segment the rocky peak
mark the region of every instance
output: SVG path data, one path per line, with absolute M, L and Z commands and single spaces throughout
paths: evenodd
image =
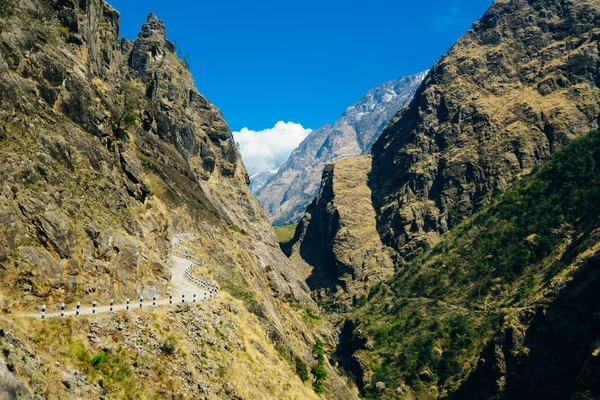
M 148 64 L 153 60 L 163 59 L 166 51 L 175 52 L 175 46 L 173 42 L 166 39 L 166 28 L 164 22 L 158 19 L 155 14 L 150 13 L 137 38 L 134 42 L 129 61 L 130 67 L 138 73 L 142 73 L 146 71 Z
M 147 18 L 147 22 L 143 25 L 141 31 L 138 36 L 140 38 L 149 38 L 153 36 L 158 36 L 162 38 L 162 39 L 166 39 L 166 28 L 164 22 L 158 19 L 154 13 L 150 13 Z

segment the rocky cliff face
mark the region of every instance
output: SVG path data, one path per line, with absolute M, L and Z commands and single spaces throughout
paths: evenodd
M 203 266 L 202 273 L 235 297 L 245 299 L 247 309 L 260 318 L 254 329 L 284 350 L 310 361 L 310 347 L 314 338 L 302 321 L 303 307 L 313 307 L 307 287 L 279 250 L 268 220 L 248 190 L 248 177 L 230 131 L 218 110 L 196 90 L 190 73 L 176 56 L 174 44 L 166 39 L 165 25 L 151 14 L 135 41 L 119 40 L 119 14 L 102 0 L 36 0 L 21 2 L 10 0 L 0 5 L 0 169 L 0 301 L 4 312 L 16 312 L 45 302 L 50 308 L 61 302 L 122 300 L 127 297 L 166 295 L 171 277 L 170 258 L 174 233 L 186 233 L 187 243 Z M 353 395 L 332 368 L 329 392 L 345 397 Z M 27 346 L 27 326 L 20 333 L 10 332 L 15 347 Z M 184 329 L 184 323 L 168 327 L 176 333 Z M 12 327 L 20 325 L 17 315 Z M 287 302 L 297 304 L 296 312 Z M 165 371 L 175 364 L 165 363 Z
M 371 195 L 367 178 L 372 158 L 365 156 L 350 159 L 327 165 L 324 169 L 321 188 L 316 198 L 308 207 L 296 231 L 291 259 L 304 271 L 308 284 L 325 307 L 338 310 L 345 310 L 367 295 L 370 288 L 383 280 L 391 278 L 394 268 L 387 250 L 382 244 L 376 229 L 375 220 L 375 213 L 370 200 Z
M 260 204 L 275 225 L 284 225 L 297 222 L 301 217 L 306 207 L 318 192 L 321 175 L 325 164 L 343 159 L 368 153 L 373 143 L 390 120 L 412 97 L 415 91 L 427 73 L 423 72 L 385 83 L 369 92 L 355 104 L 346 109 L 341 118 L 332 125 L 327 125 L 310 133 L 309 135 L 290 156 L 288 160 L 279 170 L 257 193 Z
M 479 22 L 433 67 L 409 106 L 394 118 L 373 147 L 373 168 L 370 178 L 379 231 L 384 242 L 398 250 L 402 256 L 411 254 L 425 243 L 436 241 L 439 236 L 489 200 L 493 193 L 505 189 L 508 184 L 569 141 L 597 126 L 600 113 L 600 59 L 598 55 L 600 6 L 596 1 L 574 0 L 570 1 L 496 1 Z
M 598 397 L 600 390 L 597 379 L 600 369 L 600 331 L 598 298 L 600 247 L 600 219 L 597 211 L 600 204 L 600 132 L 594 131 L 564 147 L 529 175 L 514 184 L 473 216 L 445 234 L 440 241 L 398 269 L 393 279 L 374 288 L 369 294 L 369 298 L 350 313 L 341 334 L 337 354 L 341 363 L 353 373 L 366 397 L 396 398 L 401 394 L 408 398 L 497 399 L 589 399 Z

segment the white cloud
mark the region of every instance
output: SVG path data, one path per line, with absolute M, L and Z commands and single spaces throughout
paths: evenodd
M 240 132 L 233 132 L 235 140 L 239 147 L 244 162 L 250 174 L 251 175 L 268 170 L 277 170 L 287 159 L 292 152 L 312 130 L 306 129 L 298 123 L 278 121 L 273 128 L 258 131 L 254 131 L 244 127 Z

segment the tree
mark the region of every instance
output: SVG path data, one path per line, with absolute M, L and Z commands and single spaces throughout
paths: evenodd
M 138 92 L 136 87 L 131 82 L 123 82 L 121 86 L 121 90 L 115 105 L 116 111 L 112 118 L 113 132 L 117 136 L 127 129 L 135 125 L 140 116 L 140 110 L 141 106 Z
M 185 53 L 182 58 L 182 61 L 186 69 L 189 71 L 191 70 L 191 60 L 190 55 L 189 53 Z
M 7 18 L 11 17 L 14 13 L 16 8 L 16 0 L 2 0 L 0 3 L 0 18 Z
M 178 51 L 178 56 L 181 60 L 188 71 L 191 70 L 191 61 L 190 54 L 188 53 L 183 53 L 180 48 Z
M 313 354 L 317 360 L 317 364 L 311 367 L 311 372 L 315 379 L 313 383 L 313 388 L 316 393 L 324 393 L 324 387 L 323 383 L 327 377 L 327 372 L 324 366 L 325 362 L 324 351 L 324 345 L 321 340 L 317 340 L 313 347 Z

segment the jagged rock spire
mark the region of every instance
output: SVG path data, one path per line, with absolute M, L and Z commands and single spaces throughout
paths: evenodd
M 147 21 L 143 26 L 137 38 L 134 42 L 132 51 L 129 59 L 129 63 L 132 69 L 139 73 L 143 73 L 146 69 L 147 65 L 153 60 L 164 55 L 165 51 L 175 52 L 175 45 L 166 39 L 166 28 L 164 22 L 158 19 L 155 14 L 151 13 L 147 16 Z
M 152 13 L 150 13 L 147 18 L 147 22 L 143 25 L 141 31 L 138 36 L 139 39 L 146 39 L 155 37 L 156 38 L 166 40 L 166 28 L 164 22 L 158 19 L 156 15 Z

